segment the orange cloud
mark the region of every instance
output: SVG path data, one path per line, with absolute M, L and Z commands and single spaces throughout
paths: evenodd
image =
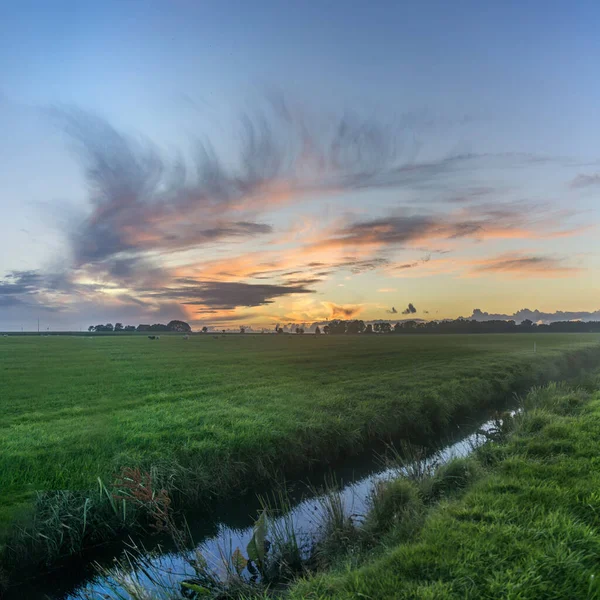
M 352 318 L 356 316 L 363 310 L 364 306 L 360 304 L 348 304 L 340 305 L 330 302 L 323 302 L 323 305 L 329 309 L 329 319 L 347 319 Z

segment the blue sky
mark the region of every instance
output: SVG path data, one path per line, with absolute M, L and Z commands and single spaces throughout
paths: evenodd
M 600 188 L 600 89 L 597 74 L 599 5 L 591 2 L 353 2 L 205 2 L 166 0 L 159 2 L 5 2 L 0 9 L 0 205 L 6 230 L 0 241 L 0 276 L 9 275 L 0 288 L 0 328 L 11 329 L 36 320 L 39 312 L 50 326 L 78 328 L 91 321 L 183 316 L 194 322 L 271 324 L 275 321 L 322 321 L 334 315 L 338 305 L 365 318 L 385 318 L 386 304 L 429 306 L 428 313 L 451 318 L 478 308 L 508 315 L 526 306 L 543 310 L 596 311 L 600 306 L 594 275 L 598 268 L 597 205 Z M 222 168 L 236 173 L 240 163 L 240 118 L 245 113 L 258 133 L 266 127 L 281 144 L 308 128 L 312 144 L 323 143 L 322 134 L 351 115 L 355 136 L 345 152 L 358 152 L 354 170 L 376 144 L 394 142 L 396 165 L 438 164 L 450 157 L 478 156 L 441 171 L 417 170 L 413 178 L 356 185 L 330 185 L 331 173 L 297 159 L 263 184 L 216 216 L 204 182 L 198 205 L 179 199 L 176 210 L 163 198 L 160 227 L 145 203 L 156 202 L 166 184 L 162 181 L 145 199 L 146 183 L 133 207 L 123 198 L 105 199 L 121 216 L 108 224 L 121 228 L 119 241 L 100 255 L 81 255 L 74 238 L 105 232 L 107 210 L 94 203 L 88 148 L 102 149 L 109 127 L 131 145 L 115 161 L 142 155 L 141 145 L 151 144 L 166 166 L 178 156 L 191 167 L 197 141 L 210 142 Z M 274 257 L 260 258 L 269 248 L 279 248 L 280 262 L 303 276 L 296 285 L 277 268 L 257 281 L 251 271 L 205 267 L 252 254 L 258 262 L 275 265 Z M 302 259 L 323 252 L 328 274 L 316 276 Z M 107 267 L 107 260 L 138 261 L 136 277 Z M 342 258 L 379 259 L 362 272 L 349 271 Z M 290 121 L 272 119 L 273 97 L 294 112 Z M 382 239 L 356 237 L 356 223 L 372 224 Z M 414 216 L 427 214 L 426 233 L 414 234 Z M 464 235 L 464 220 L 476 217 L 478 234 Z M 438 226 L 459 220 L 463 225 L 459 236 Z M 398 266 L 415 263 L 410 277 L 398 278 Z M 381 229 L 380 220 L 389 218 L 402 235 Z M 498 217 L 490 207 L 504 208 L 500 230 L 492 234 Z M 22 273 L 33 271 L 38 278 L 21 287 Z M 161 270 L 150 287 L 141 274 Z M 185 272 L 197 279 L 179 288 Z M 207 235 L 181 234 L 192 226 Z M 70 285 L 47 283 L 58 275 Z M 174 247 L 163 239 L 185 238 Z M 139 211 L 139 222 L 132 226 L 132 212 Z

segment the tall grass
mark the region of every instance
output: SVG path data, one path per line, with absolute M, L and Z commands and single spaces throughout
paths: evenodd
M 596 491 L 600 483 L 600 475 L 594 466 L 600 449 L 600 392 L 559 383 L 534 388 L 522 397 L 522 408 L 510 422 L 510 429 L 477 450 L 473 457 L 452 461 L 436 470 L 430 487 L 442 501 L 431 505 L 417 538 L 387 538 L 396 540 L 357 566 L 323 573 L 298 583 L 286 596 L 292 600 L 303 598 L 346 599 L 365 596 L 375 600 L 393 597 L 410 599 L 459 598 L 587 599 L 600 598 L 597 557 L 600 550 L 600 497 Z M 373 520 L 385 504 L 371 512 Z
M 499 433 L 468 457 L 436 462 L 436 469 L 408 469 L 406 456 L 396 455 L 400 463 L 396 478 L 378 482 L 372 490 L 366 515 L 352 515 L 332 480 L 318 496 L 320 527 L 310 538 L 302 537 L 295 528 L 288 499 L 282 491 L 270 502 L 266 502 L 254 528 L 254 550 L 248 549 L 248 558 L 238 550 L 222 554 L 228 576 L 220 579 L 197 569 L 197 577 L 184 581 L 195 598 L 356 598 L 506 597 L 539 598 L 597 598 L 600 589 L 596 582 L 597 552 L 600 548 L 600 496 L 596 490 L 600 476 L 589 469 L 600 449 L 600 394 L 555 383 L 533 389 L 522 397 L 522 408 L 506 417 L 508 425 L 498 424 Z M 172 597 L 177 585 L 169 587 L 154 565 L 141 556 L 142 568 L 132 572 L 123 566 L 115 572 L 122 588 L 134 589 L 133 600 Z M 260 562 L 260 579 L 242 576 L 249 561 Z M 427 453 L 408 447 L 406 453 L 419 463 Z M 487 453 L 502 449 L 502 457 L 490 466 Z M 148 581 L 164 595 L 149 596 Z M 540 415 L 545 417 L 541 427 L 537 425 Z M 259 559 L 255 548 L 263 549 Z

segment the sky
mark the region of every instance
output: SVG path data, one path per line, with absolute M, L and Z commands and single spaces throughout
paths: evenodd
M 183 318 L 195 327 L 272 329 L 279 324 L 314 324 L 337 318 L 376 320 L 471 318 L 600 319 L 600 80 L 597 75 L 599 5 L 595 2 L 320 2 L 159 0 L 39 2 L 4 0 L 0 12 L 0 330 L 60 329 L 76 330 L 100 323 L 154 323 Z

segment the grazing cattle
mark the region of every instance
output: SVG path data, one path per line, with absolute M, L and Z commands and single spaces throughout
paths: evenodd
M 153 340 L 157 339 L 157 336 L 153 335 L 150 335 L 149 334 L 148 339 Z
M 183 338 L 184 340 L 188 340 L 189 339 L 189 335 L 185 335 Z

